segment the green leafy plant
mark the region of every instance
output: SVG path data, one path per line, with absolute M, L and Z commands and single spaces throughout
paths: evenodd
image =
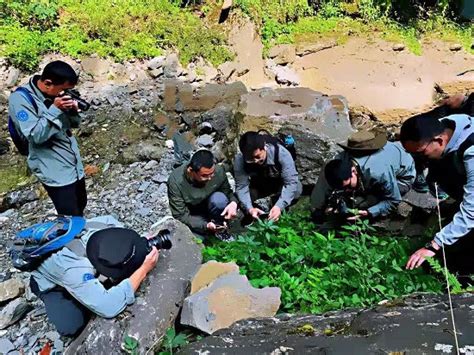
M 126 336 L 125 336 L 122 344 L 121 347 L 122 350 L 129 354 L 136 355 L 138 354 L 139 347 L 139 343 L 138 339 L 132 336 L 128 335 Z
M 465 290 L 455 275 L 450 272 L 445 270 L 445 269 L 440 263 L 437 259 L 431 257 L 426 259 L 429 264 L 433 270 L 434 271 L 439 274 L 440 278 L 441 279 L 445 282 L 446 278 L 446 274 L 448 280 L 449 286 L 452 293 L 461 293 Z
M 421 270 L 406 271 L 403 267 L 412 249 L 408 240 L 400 238 L 379 237 L 366 220 L 347 227 L 336 237 L 333 232 L 324 235 L 315 231 L 315 227 L 305 213 L 285 214 L 277 225 L 270 222 L 257 221 L 248 228 L 248 233 L 241 236 L 234 243 L 220 243 L 208 246 L 203 251 L 205 260 L 234 261 L 239 265 L 242 273 L 246 275 L 254 287 L 276 286 L 282 289 L 282 310 L 288 312 L 303 312 L 318 313 L 342 308 L 370 306 L 385 299 L 392 299 L 415 292 L 441 292 L 442 285 L 436 276 L 426 274 Z
M 165 336 L 161 345 L 162 350 L 158 353 L 161 355 L 172 355 L 181 347 L 189 343 L 187 334 L 181 333 L 177 334 L 175 328 L 171 327 L 166 330 Z

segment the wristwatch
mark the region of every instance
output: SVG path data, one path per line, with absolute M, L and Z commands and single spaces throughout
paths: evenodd
M 436 254 L 439 250 L 435 249 L 432 245 L 432 242 L 431 241 L 427 242 L 424 246 L 424 248 L 430 251 L 431 251 Z

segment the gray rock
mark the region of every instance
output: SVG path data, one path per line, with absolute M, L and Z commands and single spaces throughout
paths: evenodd
M 143 182 L 140 186 L 139 185 L 138 192 L 144 193 L 142 192 L 145 192 L 150 185 L 151 183 L 147 181 Z
M 10 351 L 15 350 L 13 343 L 12 343 L 6 338 L 0 338 L 0 354 L 8 354 Z
M 217 132 L 218 137 L 222 138 L 226 136 L 228 130 L 231 126 L 234 119 L 234 109 L 232 105 L 228 104 L 220 104 L 212 109 L 207 111 L 202 114 L 202 120 L 211 124 L 213 129 Z
M 393 45 L 392 48 L 393 51 L 403 51 L 405 49 L 405 45 L 401 43 L 400 43 Z
M 164 73 L 164 69 L 160 67 L 161 68 L 154 69 L 149 71 L 150 75 L 154 78 L 157 78 L 163 75 Z
M 464 47 L 461 44 L 457 43 L 450 45 L 449 49 L 451 50 L 449 51 L 459 51 Z
M 397 300 L 365 310 L 347 310 L 318 315 L 280 315 L 276 317 L 241 321 L 229 328 L 219 331 L 213 335 L 191 344 L 181 350 L 180 354 L 261 354 L 278 354 L 282 353 L 297 354 L 375 354 L 383 353 L 428 354 L 441 354 L 442 350 L 450 348 L 452 354 L 454 342 L 450 313 L 447 296 L 425 295 L 415 295 L 402 300 Z M 460 347 L 460 353 L 471 353 L 474 342 L 474 294 L 465 294 L 452 297 Z
M 8 73 L 8 75 L 4 83 L 5 86 L 7 87 L 11 87 L 15 86 L 18 80 L 21 73 L 19 69 L 12 67 L 11 67 Z
M 158 173 L 158 174 L 153 175 L 151 178 L 152 181 L 156 183 L 166 183 L 168 179 L 169 175 L 169 174 Z
M 195 144 L 200 147 L 212 147 L 212 146 L 214 143 L 213 137 L 210 135 L 206 134 L 200 136 L 196 139 Z
M 149 70 L 153 70 L 161 68 L 164 65 L 166 58 L 165 56 L 157 56 L 159 57 L 155 57 L 148 61 L 147 66 L 147 67 Z
M 36 201 L 39 197 L 37 190 L 21 190 L 19 191 L 14 191 L 7 194 L 2 203 L 0 207 L 0 212 L 2 212 L 12 208 L 18 208 L 23 205 L 29 202 Z
M 153 169 L 158 166 L 159 163 L 155 160 L 150 160 L 152 161 L 147 162 L 145 166 L 144 165 L 144 170 L 149 170 Z
M 266 287 L 262 289 L 258 289 L 251 286 L 246 276 L 242 275 L 237 271 L 222 275 L 212 281 L 210 285 L 201 289 L 185 299 L 180 322 L 184 325 L 189 325 L 199 329 L 204 332 L 211 334 L 220 329 L 226 328 L 235 322 L 244 319 L 262 317 L 270 317 L 275 315 L 280 305 L 281 290 L 277 287 Z
M 128 164 L 139 161 L 160 160 L 160 159 L 164 152 L 164 148 L 162 146 L 158 146 L 154 145 L 151 141 L 145 141 L 140 143 L 129 146 L 123 151 L 122 155 L 122 159 L 124 163 Z
M 57 339 L 60 339 L 60 334 L 56 331 L 48 331 L 48 332 L 43 335 L 54 343 Z
M 106 60 L 100 58 L 96 56 L 92 56 L 85 58 L 83 58 L 81 62 L 82 68 L 84 72 L 90 75 L 95 79 L 101 78 L 107 75 L 111 68 L 110 63 Z
M 62 340 L 60 339 L 56 339 L 54 342 L 54 350 L 60 352 L 62 352 L 64 349 L 64 344 Z
M 179 59 L 176 53 L 171 53 L 171 54 L 167 56 L 165 61 L 163 65 L 163 73 L 166 78 L 176 78 L 178 75 L 180 70 Z
M 347 101 L 342 96 L 327 96 L 315 91 L 305 88 L 286 88 L 273 90 L 269 89 L 261 89 L 242 96 L 241 103 L 237 113 L 239 117 L 237 131 L 233 132 L 229 130 L 226 156 L 233 156 L 235 152 L 235 142 L 241 133 L 251 130 L 266 129 L 272 134 L 279 133 L 291 134 L 295 138 L 297 153 L 296 163 L 302 184 L 307 185 L 315 184 L 324 161 L 334 156 L 340 148 L 336 144 L 347 140 L 348 136 L 353 132 L 349 118 L 349 111 Z
M 296 55 L 301 56 L 303 56 L 318 52 L 327 49 L 337 46 L 337 44 L 336 40 L 328 40 L 328 41 L 320 43 L 309 44 L 303 43 L 296 48 Z
M 279 84 L 291 86 L 297 86 L 300 84 L 301 80 L 298 74 L 291 68 L 287 66 L 281 66 L 277 65 L 274 69 L 275 77 L 275 79 Z
M 173 325 L 184 299 L 187 294 L 190 281 L 201 264 L 201 249 L 194 241 L 194 237 L 188 227 L 174 220 L 168 220 L 157 228 L 167 228 L 171 231 L 173 240 L 173 248 L 169 251 L 162 251 L 156 268 L 150 272 L 141 287 L 137 296 L 143 300 L 139 303 L 135 303 L 126 309 L 124 316 L 113 319 L 106 319 L 97 317 L 91 321 L 79 337 L 71 343 L 65 354 L 114 354 L 118 351 L 125 335 L 133 335 L 139 340 L 139 354 L 155 350 L 166 329 Z
M 13 299 L 19 296 L 23 293 L 24 289 L 25 288 L 23 283 L 20 279 L 14 278 L 0 283 L 0 304 L 12 299 Z
M 0 312 L 0 329 L 4 329 L 20 320 L 31 308 L 31 307 L 25 300 L 21 298 L 17 298 L 5 306 Z
M 295 61 L 296 57 L 296 53 L 295 46 L 291 44 L 282 44 L 275 46 L 270 49 L 268 55 L 269 58 L 273 59 L 276 64 L 281 65 L 291 64 Z

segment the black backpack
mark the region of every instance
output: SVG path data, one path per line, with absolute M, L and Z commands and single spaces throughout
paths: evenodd
M 18 131 L 10 115 L 9 114 L 8 121 L 8 130 L 13 142 L 20 154 L 24 156 L 28 156 L 29 152 L 29 145 L 28 141 L 21 132 Z M 38 112 L 38 107 L 35 100 L 27 89 L 23 87 L 19 87 L 14 91 L 20 93 L 33 107 L 37 114 Z

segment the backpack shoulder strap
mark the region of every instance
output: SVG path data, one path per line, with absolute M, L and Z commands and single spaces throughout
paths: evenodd
M 469 148 L 474 145 L 474 133 L 471 133 L 463 142 L 459 147 L 457 151 L 457 154 L 459 158 L 463 159 L 465 151 Z
M 18 87 L 15 91 L 15 92 L 19 92 L 33 107 L 36 113 L 38 113 L 38 106 L 35 100 L 29 91 L 29 90 L 24 87 Z

